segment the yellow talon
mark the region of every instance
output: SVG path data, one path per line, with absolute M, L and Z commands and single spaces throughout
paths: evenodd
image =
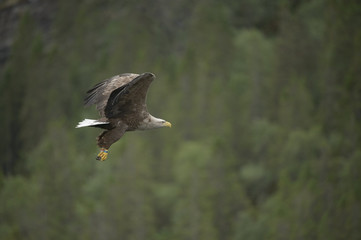
M 107 159 L 108 151 L 108 149 L 102 148 L 101 149 L 101 150 L 99 154 L 97 156 L 96 160 L 103 161 Z

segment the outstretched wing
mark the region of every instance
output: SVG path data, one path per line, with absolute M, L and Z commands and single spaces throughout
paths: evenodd
M 151 83 L 155 77 L 152 73 L 143 73 L 128 83 L 119 87 L 112 91 L 105 107 L 104 113 L 107 118 L 116 118 L 122 115 L 128 115 L 132 114 L 138 117 L 139 116 L 147 113 L 146 102 L 146 97 L 148 89 Z
M 85 99 L 84 100 L 84 104 L 85 106 L 89 106 L 95 104 L 98 111 L 101 116 L 104 117 L 105 115 L 104 110 L 107 104 L 109 98 L 112 92 L 117 89 L 129 83 L 134 79 L 139 76 L 139 74 L 127 73 L 125 74 L 117 75 L 105 80 L 104 81 L 97 84 L 91 89 L 87 91 L 87 95 Z

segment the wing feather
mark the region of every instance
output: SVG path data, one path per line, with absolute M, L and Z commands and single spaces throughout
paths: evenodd
M 139 74 L 127 73 L 124 74 L 116 75 L 97 84 L 94 87 L 87 91 L 87 94 L 84 100 L 84 104 L 85 106 L 89 106 L 95 104 L 98 111 L 101 116 L 104 118 L 105 114 L 104 110 L 107 104 L 109 98 L 112 92 L 117 89 L 127 84 L 137 77 L 139 76 Z
M 151 83 L 155 77 L 152 73 L 143 73 L 137 77 L 127 84 L 123 85 L 112 91 L 108 100 L 104 111 L 107 118 L 115 118 L 122 115 L 133 114 L 138 115 L 137 117 L 142 114 L 147 113 L 146 102 L 146 97 L 148 89 Z

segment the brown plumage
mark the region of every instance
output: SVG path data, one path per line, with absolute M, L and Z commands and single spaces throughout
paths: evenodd
M 98 84 L 88 91 L 84 103 L 85 106 L 95 105 L 101 117 L 97 120 L 86 119 L 78 124 L 77 128 L 84 127 L 96 127 L 106 129 L 97 138 L 98 146 L 102 149 L 98 155 L 97 159 L 102 161 L 107 158 L 108 150 L 112 144 L 119 140 L 123 136 L 126 131 L 143 130 L 164 127 L 171 127 L 170 123 L 162 119 L 156 118 L 149 114 L 146 104 L 146 98 L 148 89 L 155 76 L 151 73 L 136 74 L 132 73 L 117 75 Z

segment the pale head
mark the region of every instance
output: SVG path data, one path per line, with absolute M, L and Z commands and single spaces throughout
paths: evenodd
M 154 117 L 151 115 L 149 115 L 149 117 L 143 120 L 139 126 L 138 129 L 140 130 L 144 130 L 160 128 L 165 127 L 170 127 L 172 126 L 171 123 L 165 120 L 158 118 Z

